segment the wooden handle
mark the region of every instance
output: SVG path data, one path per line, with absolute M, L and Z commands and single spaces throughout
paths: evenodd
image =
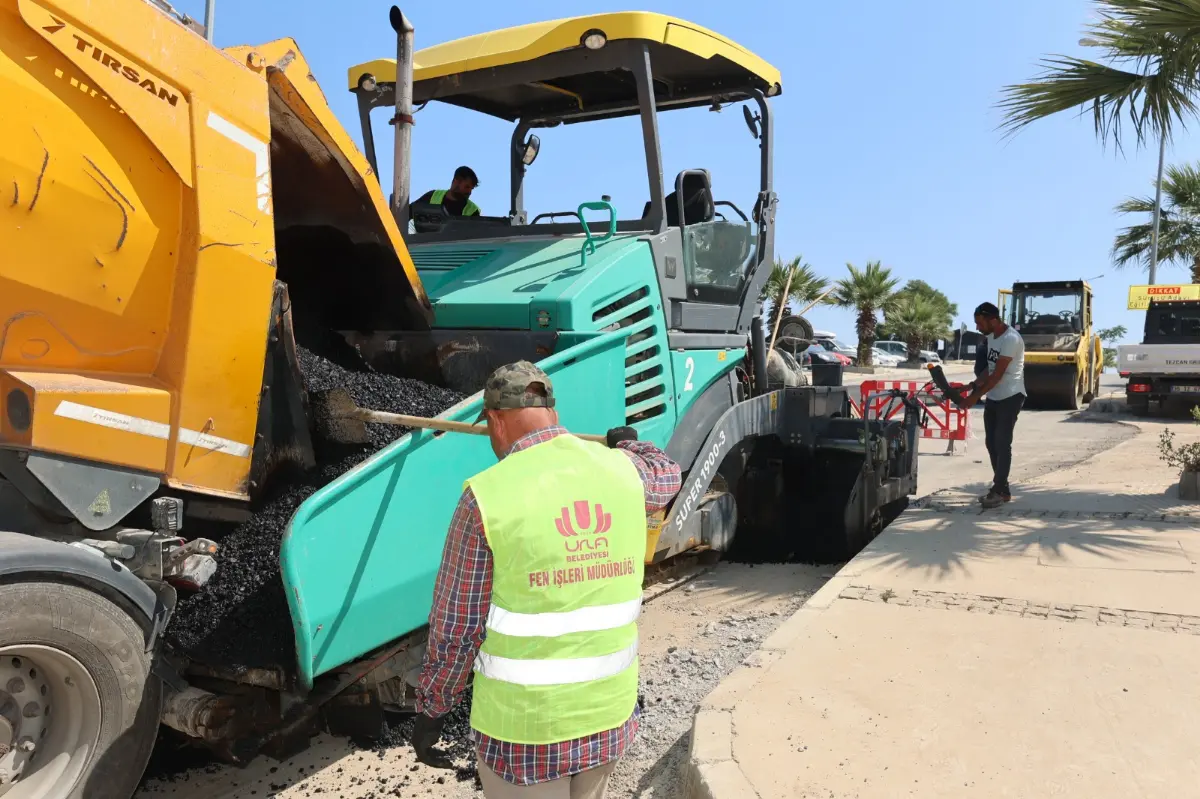
M 477 435 L 488 435 L 488 429 L 485 424 L 473 424 L 455 421 L 419 417 L 387 412 L 358 409 L 354 415 L 364 422 L 406 426 L 416 428 L 455 432 Z M 586 440 L 607 444 L 607 437 L 600 435 L 571 433 L 576 437 Z

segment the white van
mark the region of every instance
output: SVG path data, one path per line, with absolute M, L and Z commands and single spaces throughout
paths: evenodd
M 902 359 L 907 359 L 907 346 L 904 342 L 898 341 L 875 341 L 874 347 L 887 353 L 901 358 Z
M 899 357 L 903 360 L 907 360 L 907 343 L 899 341 L 876 341 L 874 345 L 876 348 L 888 353 Z M 919 358 L 922 363 L 941 363 L 941 359 L 936 352 L 924 350 L 919 350 Z

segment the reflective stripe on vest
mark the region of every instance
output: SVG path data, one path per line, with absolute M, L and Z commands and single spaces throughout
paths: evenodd
M 637 622 L 640 612 L 646 538 L 644 487 L 627 455 L 566 434 L 513 454 L 467 482 L 475 496 L 493 559 L 493 587 L 485 639 L 476 658 L 471 723 L 474 728 L 495 739 L 514 743 L 541 744 L 560 742 L 621 726 L 633 712 L 637 696 Z
M 479 653 L 475 663 L 476 672 L 488 678 L 504 682 L 527 686 L 568 685 L 594 681 L 617 675 L 631 666 L 637 657 L 638 645 L 636 641 L 631 645 L 615 653 L 595 657 L 553 660 L 520 660 Z
M 462 216 L 467 216 L 478 215 L 480 211 L 479 207 L 467 198 L 463 209 Z M 431 204 L 441 205 L 448 190 L 437 190 L 433 192 L 430 200 Z
M 609 605 L 585 607 L 570 611 L 527 614 L 506 610 L 493 603 L 490 608 L 486 624 L 487 628 L 501 634 L 516 637 L 556 637 L 570 633 L 608 630 L 636 622 L 640 614 L 642 600 L 639 598 L 625 602 Z

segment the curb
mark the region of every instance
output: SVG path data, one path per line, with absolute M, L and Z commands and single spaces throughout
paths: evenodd
M 750 655 L 705 698 L 694 715 L 691 733 L 691 748 L 683 782 L 683 796 L 689 799 L 761 799 L 737 761 L 733 751 L 734 732 L 732 712 L 741 698 L 754 690 L 763 674 L 780 658 L 811 622 L 828 608 L 852 582 L 852 560 L 831 578 L 765 640 L 760 648 Z

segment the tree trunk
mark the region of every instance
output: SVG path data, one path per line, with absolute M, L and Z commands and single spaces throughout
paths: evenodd
M 772 323 L 777 316 L 778 316 L 780 307 L 784 309 L 784 316 L 788 314 L 787 307 L 787 298 L 782 293 L 782 288 L 779 294 L 772 299 Z
M 907 360 L 912 361 L 918 360 L 920 356 L 920 351 L 921 341 L 918 337 L 913 337 L 908 339 L 906 343 L 907 347 Z
M 869 307 L 860 307 L 857 323 L 859 365 L 868 367 L 873 365 L 872 349 L 875 341 L 877 322 L 874 309 Z
M 1194 284 L 1200 284 L 1200 256 L 1195 256 L 1193 262 L 1191 269 L 1191 282 Z

